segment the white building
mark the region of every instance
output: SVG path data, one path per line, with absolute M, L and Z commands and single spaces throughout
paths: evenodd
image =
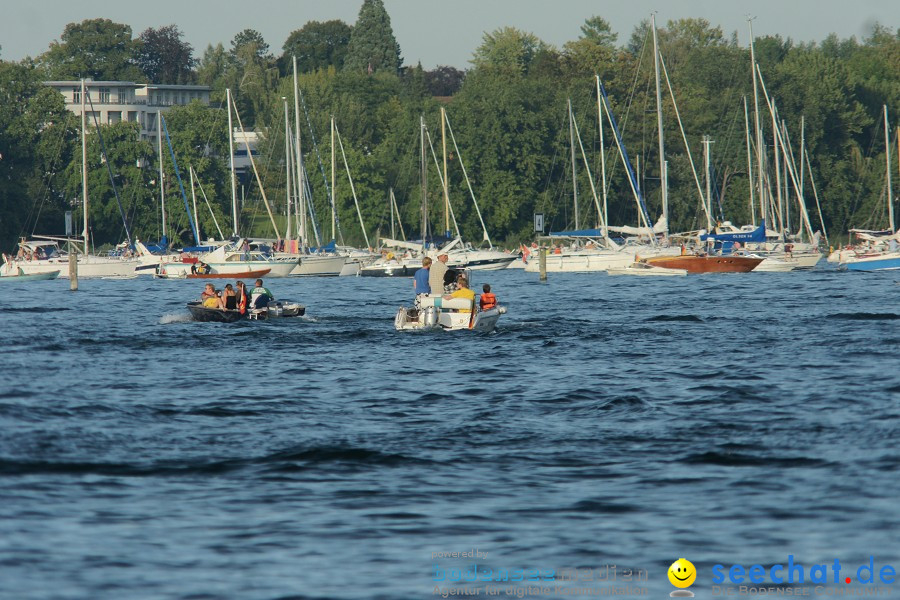
M 196 100 L 207 106 L 210 102 L 210 87 L 193 85 L 171 85 L 149 84 L 145 85 L 127 81 L 95 81 L 87 79 L 84 83 L 86 92 L 85 109 L 91 126 L 95 116 L 100 124 L 112 124 L 124 121 L 140 123 L 140 136 L 142 140 L 151 141 L 155 148 L 157 143 L 158 115 L 173 106 L 184 105 Z M 82 113 L 81 81 L 49 81 L 44 83 L 62 93 L 65 100 L 66 108 L 80 117 Z

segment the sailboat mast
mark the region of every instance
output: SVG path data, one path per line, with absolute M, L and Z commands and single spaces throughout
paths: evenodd
M 712 142 L 710 136 L 704 136 L 702 139 L 702 144 L 704 148 L 704 168 L 706 188 L 706 195 L 707 213 L 711 213 L 712 206 L 711 193 L 710 161 L 710 146 Z
M 291 216 L 292 208 L 291 187 L 292 183 L 291 178 L 292 165 L 291 158 L 290 125 L 287 98 L 282 96 L 284 110 L 285 126 L 285 157 L 286 179 L 285 183 L 286 195 L 286 217 L 285 240 L 291 240 Z
M 664 140 L 662 106 L 660 84 L 660 77 L 658 39 L 655 21 L 655 14 L 651 14 L 651 25 L 653 37 L 654 49 L 654 62 L 656 98 L 660 171 L 662 215 L 666 224 L 666 231 L 668 231 L 668 200 L 667 167 Z
M 756 142 L 757 164 L 757 187 L 759 194 L 760 213 L 764 221 L 768 213 L 764 179 L 765 175 L 764 160 L 764 149 L 762 137 L 762 129 L 759 117 L 759 98 L 758 93 L 757 70 L 755 58 L 754 42 L 752 26 L 752 18 L 748 18 L 748 23 L 750 34 L 750 48 L 752 79 L 754 99 L 754 129 Z
M 771 109 L 773 137 L 775 138 L 774 149 L 774 168 L 776 176 L 776 189 L 777 215 L 779 222 L 779 231 L 783 240 L 785 235 L 783 211 L 781 164 L 780 149 L 777 140 L 779 130 L 776 103 L 772 98 Z
M 330 121 L 331 131 L 331 194 L 332 240 L 336 240 L 336 160 L 335 137 L 335 120 L 333 114 Z
M 447 150 L 446 145 L 446 118 L 445 109 L 443 106 L 440 108 L 441 120 L 442 147 L 443 167 L 443 188 L 445 215 L 445 235 L 449 240 L 450 234 L 449 193 L 448 182 Z
M 601 166 L 603 210 L 603 229 L 602 233 L 604 238 L 608 237 L 607 183 L 604 138 L 603 115 L 601 100 L 600 84 L 599 75 L 595 75 L 597 94 L 598 123 L 600 148 Z
M 424 116 L 420 116 L 421 173 L 422 210 L 422 250 L 424 255 L 427 247 L 426 239 L 428 218 L 427 213 L 427 170 L 425 140 L 425 125 Z
M 165 204 L 164 171 L 163 161 L 162 140 L 161 111 L 157 111 L 156 119 L 158 144 L 159 170 L 160 202 L 161 210 L 162 237 L 167 240 L 167 216 Z
M 756 218 L 754 198 L 753 164 L 752 157 L 751 142 L 749 122 L 749 113 L 747 99 L 745 95 L 743 101 L 744 108 L 745 126 L 748 173 L 750 202 L 751 224 L 756 226 Z
M 231 110 L 231 95 L 230 88 L 226 88 L 226 99 L 228 114 L 228 136 L 230 164 L 230 177 L 232 201 L 233 225 L 233 236 L 238 238 L 239 232 L 239 223 L 235 173 L 234 158 L 233 135 L 234 130 L 233 126 Z
M 299 100 L 297 68 L 296 56 L 293 56 L 294 105 L 295 111 L 295 155 L 297 174 L 298 197 L 300 221 L 298 233 L 301 247 L 301 253 L 306 250 L 306 206 L 304 196 L 304 183 L 302 157 L 300 135 L 300 123 Z
M 571 99 L 567 99 L 569 122 L 571 159 L 573 190 L 573 195 L 575 219 L 575 229 L 579 231 L 580 227 L 577 186 L 577 179 L 575 157 L 575 147 L 574 120 Z
M 891 161 L 890 157 L 891 153 L 889 134 L 889 129 L 888 108 L 886 104 L 884 106 L 884 123 L 885 139 L 886 161 L 887 194 L 889 222 L 892 235 L 895 230 L 893 207 L 891 172 Z
M 197 228 L 198 240 L 200 236 L 199 222 L 198 217 L 196 196 L 194 180 L 194 172 L 193 167 L 189 165 L 190 186 L 192 193 L 192 199 L 194 218 L 194 222 Z
M 83 226 L 84 252 L 87 256 L 89 248 L 88 197 L 87 158 L 86 132 L 87 127 L 85 99 L 86 93 L 86 89 L 84 79 L 81 79 L 81 86 L 82 133 L 82 183 L 83 205 Z

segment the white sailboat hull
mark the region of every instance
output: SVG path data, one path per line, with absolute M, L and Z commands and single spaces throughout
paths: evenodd
M 135 268 L 140 263 L 135 259 L 121 259 L 79 255 L 77 262 L 77 274 L 79 278 L 122 278 L 135 276 Z M 69 278 L 68 257 L 29 261 L 25 260 L 16 260 L 11 263 L 12 269 L 20 268 L 25 275 L 44 274 L 59 271 L 59 278 Z M 11 267 L 4 266 L 4 270 Z
M 299 263 L 290 272 L 290 276 L 339 276 L 348 258 L 341 255 L 303 255 L 299 257 Z

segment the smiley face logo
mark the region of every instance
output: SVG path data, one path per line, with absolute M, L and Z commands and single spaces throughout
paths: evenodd
M 693 564 L 684 558 L 678 558 L 670 567 L 667 573 L 670 581 L 672 585 L 678 588 L 686 588 L 692 585 L 695 581 L 697 572 Z

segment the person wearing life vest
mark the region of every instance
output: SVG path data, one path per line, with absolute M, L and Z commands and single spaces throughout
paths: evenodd
M 241 315 L 246 314 L 247 308 L 249 301 L 248 293 L 245 285 L 243 281 L 238 280 L 236 283 L 237 303 L 237 307 Z
M 497 305 L 497 300 L 495 295 L 491 291 L 491 286 L 488 284 L 483 284 L 483 292 L 480 296 L 479 304 L 481 312 L 495 308 Z

